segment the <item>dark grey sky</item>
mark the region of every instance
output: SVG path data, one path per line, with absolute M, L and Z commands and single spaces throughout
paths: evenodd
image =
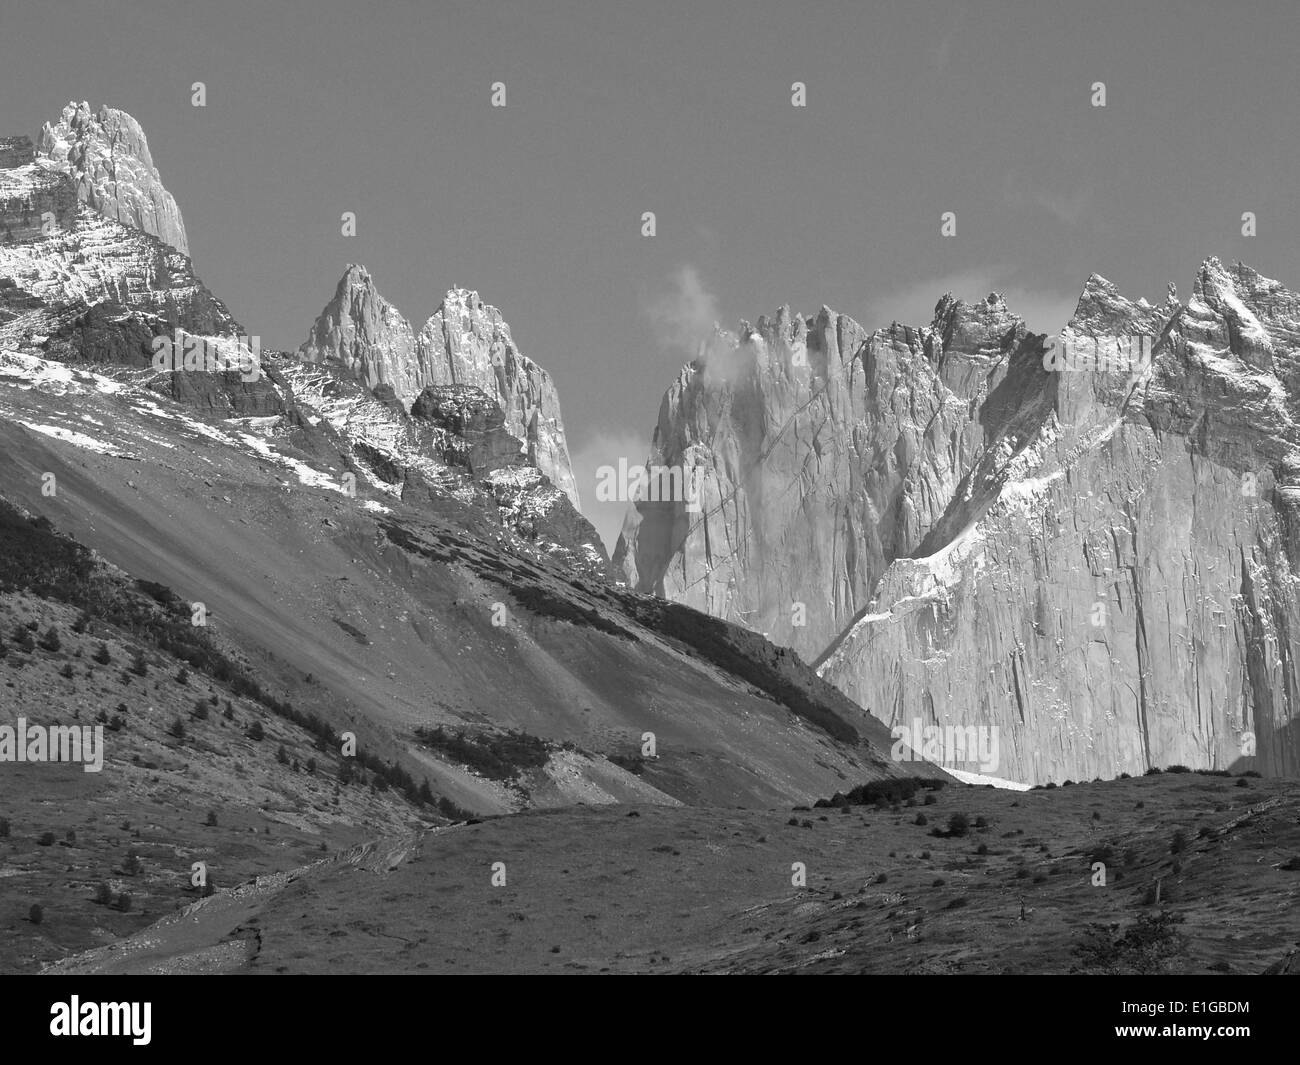
M 72 99 L 122 108 L 142 122 L 164 181 L 182 208 L 198 273 L 265 346 L 296 348 L 349 262 L 362 262 L 417 329 L 452 284 L 475 288 L 507 315 L 521 349 L 551 370 L 559 389 L 586 508 L 608 539 L 620 513 L 595 508 L 592 469 L 621 455 L 641 461 L 663 391 L 689 353 L 672 347 L 700 321 L 753 319 L 785 302 L 809 314 L 825 303 L 874 327 L 894 318 L 923 325 L 945 288 L 972 299 L 996 288 L 1039 330 L 1060 326 L 1087 274 L 1096 271 L 1154 302 L 1172 279 L 1185 297 L 1202 257 L 1238 258 L 1300 287 L 1299 4 L 1194 2 L 821 3 L 648 0 L 603 3 L 459 2 L 5 2 L 0 15 L 0 133 L 33 133 Z M 191 82 L 207 84 L 207 109 L 190 107 Z M 640 214 L 657 212 L 658 236 L 640 237 Z M 340 236 L 339 215 L 357 212 L 358 236 Z M 808 107 L 791 107 L 791 82 L 807 83 Z M 492 82 L 507 83 L 507 108 L 490 107 Z M 957 212 L 957 236 L 940 237 L 940 214 Z M 1241 237 L 1241 213 L 1257 212 L 1258 236 Z M 1092 82 L 1106 82 L 1107 107 L 1090 106 Z

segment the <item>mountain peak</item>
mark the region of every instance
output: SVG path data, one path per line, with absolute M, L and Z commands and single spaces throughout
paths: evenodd
M 178 205 L 164 186 L 152 159 L 147 139 L 139 123 L 126 112 L 105 106 L 95 110 L 86 102 L 68 102 L 56 123 L 44 123 L 36 146 L 38 155 L 56 169 L 71 175 L 76 183 L 78 198 L 104 215 L 151 234 L 186 255 L 190 254 L 183 220 Z

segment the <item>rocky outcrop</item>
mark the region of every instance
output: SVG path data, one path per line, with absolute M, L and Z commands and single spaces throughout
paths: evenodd
M 1300 457 L 1295 415 L 1300 399 L 1300 297 L 1248 268 L 1206 261 L 1188 303 L 1128 301 L 1105 278 L 1090 277 L 1069 327 L 1050 347 L 1027 331 L 996 296 L 973 307 L 945 297 L 927 330 L 893 326 L 868 337 L 831 312 L 743 332 L 717 372 L 698 364 L 683 372 L 662 407 L 653 455 L 666 462 L 695 458 L 707 464 L 705 506 L 692 523 L 675 504 L 642 504 L 631 518 L 616 560 L 636 583 L 727 616 L 752 617 L 818 664 L 824 677 L 890 725 L 989 726 L 1000 736 L 998 776 L 1029 782 L 1108 776 L 1171 764 L 1292 774 L 1300 771 L 1296 663 L 1300 604 L 1295 599 Z M 786 620 L 797 601 L 807 606 L 805 627 Z
M 43 345 L 48 337 L 58 332 L 70 311 L 74 316 L 98 304 L 113 304 L 126 313 L 144 314 L 157 319 L 159 333 L 179 328 L 196 335 L 228 335 L 242 331 L 222 301 L 213 296 L 196 276 L 188 257 L 147 233 L 108 218 L 78 200 L 74 178 L 39 158 L 13 169 L 0 169 L 0 221 L 5 239 L 0 240 L 0 343 L 19 349 Z
M 105 106 L 93 111 L 87 103 L 69 103 L 56 122 L 44 124 L 37 145 L 39 155 L 54 168 L 71 176 L 79 199 L 105 216 L 154 236 L 167 245 L 188 257 L 189 249 L 182 215 L 172 195 L 165 188 L 152 159 L 145 134 L 134 118 L 124 112 Z
M 309 362 L 340 364 L 368 388 L 387 385 L 408 410 L 427 386 L 467 386 L 476 388 L 494 399 L 504 414 L 506 430 L 523 442 L 528 462 L 543 472 L 578 508 L 579 501 L 556 391 L 548 373 L 518 350 L 499 310 L 482 302 L 476 292 L 452 288 L 417 335 L 405 318 L 379 293 L 368 270 L 354 264 L 343 274 L 334 297 L 318 317 L 298 355 Z
M 445 432 L 457 445 L 454 450 L 448 447 L 448 455 L 473 475 L 481 478 L 502 469 L 523 464 L 519 440 L 511 435 L 505 427 L 504 414 L 494 400 L 481 390 L 471 386 L 454 385 L 450 386 L 429 386 L 418 396 L 411 409 L 412 418 L 426 421 Z
M 338 283 L 335 294 L 319 315 L 299 353 L 307 361 L 341 366 L 368 389 L 384 386 L 392 389 L 397 399 L 408 407 L 424 386 L 415 356 L 414 335 L 410 325 L 400 312 L 379 293 L 369 272 L 362 266 L 350 265 Z
M 528 463 L 524 444 L 505 427 L 505 415 L 495 399 L 475 387 L 463 385 L 428 386 L 416 397 L 408 412 L 388 384 L 369 389 L 342 365 L 275 356 L 270 361 L 270 372 L 311 424 L 330 434 L 362 474 L 408 505 L 447 518 L 482 535 L 509 539 L 514 550 L 538 554 L 561 563 L 571 572 L 611 583 L 614 577 L 605 550 L 594 528 L 540 469 Z

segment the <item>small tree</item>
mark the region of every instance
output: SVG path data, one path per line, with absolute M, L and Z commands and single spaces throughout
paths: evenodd
M 189 678 L 189 671 L 183 666 L 178 669 L 175 678 L 176 682 L 182 685 L 187 685 Z
M 95 902 L 100 905 L 108 905 L 112 899 L 112 893 L 107 883 L 101 882 L 96 886 Z
M 10 836 L 11 826 L 9 819 L 0 817 L 0 838 L 7 838 Z
M 132 902 L 131 896 L 127 893 L 123 892 L 118 895 L 113 907 L 120 912 L 128 912 L 131 910 Z
M 955 837 L 963 837 L 968 833 L 970 826 L 969 818 L 963 813 L 958 812 L 951 815 L 948 822 L 947 829 L 947 835 Z
M 35 925 L 40 925 L 43 920 L 43 908 L 38 904 L 34 904 L 30 907 L 28 916 L 30 922 Z
M 137 651 L 134 656 L 131 664 L 129 668 L 130 672 L 138 676 L 143 677 L 148 675 L 148 665 L 145 659 L 142 651 Z
M 168 729 L 168 734 L 179 741 L 183 741 L 186 735 L 184 724 L 179 717 L 176 717 Z
M 193 720 L 204 721 L 208 719 L 209 709 L 207 702 L 203 698 L 196 701 L 190 716 Z
M 47 629 L 38 642 L 40 647 L 50 652 L 58 652 L 61 648 L 61 642 L 58 631 L 55 627 L 52 626 Z
M 208 810 L 205 824 L 209 827 L 216 827 L 218 823 L 217 813 L 213 810 Z
M 105 643 L 101 641 L 92 655 L 92 660 L 101 665 L 106 665 L 112 662 L 110 653 Z
M 287 765 L 291 761 L 284 745 L 280 744 L 277 751 L 276 758 L 277 762 L 282 765 Z
M 140 872 L 141 864 L 137 854 L 132 850 L 123 863 L 122 871 L 125 875 L 134 876 Z
M 1184 852 L 1188 846 L 1188 835 L 1184 830 L 1180 829 L 1175 831 L 1171 840 L 1170 849 L 1170 853 L 1176 854 Z
M 261 722 L 258 720 L 254 720 L 247 733 L 248 737 L 253 740 L 259 742 L 263 740 L 265 735 Z
M 66 679 L 74 679 L 74 672 L 71 664 L 66 661 L 60 670 L 60 675 Z

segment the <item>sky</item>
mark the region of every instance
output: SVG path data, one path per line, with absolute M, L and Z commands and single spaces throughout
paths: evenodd
M 521 350 L 550 371 L 558 388 L 584 509 L 612 548 L 625 505 L 595 503 L 596 467 L 644 460 L 663 394 L 713 322 L 730 328 L 786 304 L 807 315 L 826 305 L 873 328 L 895 321 L 926 325 L 945 290 L 971 300 L 998 290 L 1034 330 L 1059 330 L 1089 273 L 1105 275 L 1133 298 L 1162 299 L 1171 280 L 1185 299 L 1203 258 L 1237 259 L 1300 289 L 1300 61 L 1300 3 L 1282 2 L 846 2 L 735 0 L 563 2 L 157 2 L 6 0 L 0 10 L 0 135 L 35 134 L 71 100 L 119 107 L 141 121 L 163 181 L 182 208 L 197 273 L 265 347 L 296 349 L 350 262 L 367 265 L 381 291 L 418 329 L 451 286 L 471 287 L 503 311 Z M 344 211 L 356 212 L 356 236 L 341 234 Z M 1255 212 L 1257 235 L 1241 235 L 1244 211 Z M 195 81 L 206 84 L 206 107 L 191 106 Z M 806 85 L 806 107 L 792 106 L 793 83 Z M 506 85 L 505 107 L 492 106 L 494 82 Z M 641 235 L 645 211 L 655 212 L 655 236 Z M 940 233 L 946 211 L 956 214 L 954 235 Z M 1105 107 L 1094 106 L 1094 82 L 1105 83 Z

